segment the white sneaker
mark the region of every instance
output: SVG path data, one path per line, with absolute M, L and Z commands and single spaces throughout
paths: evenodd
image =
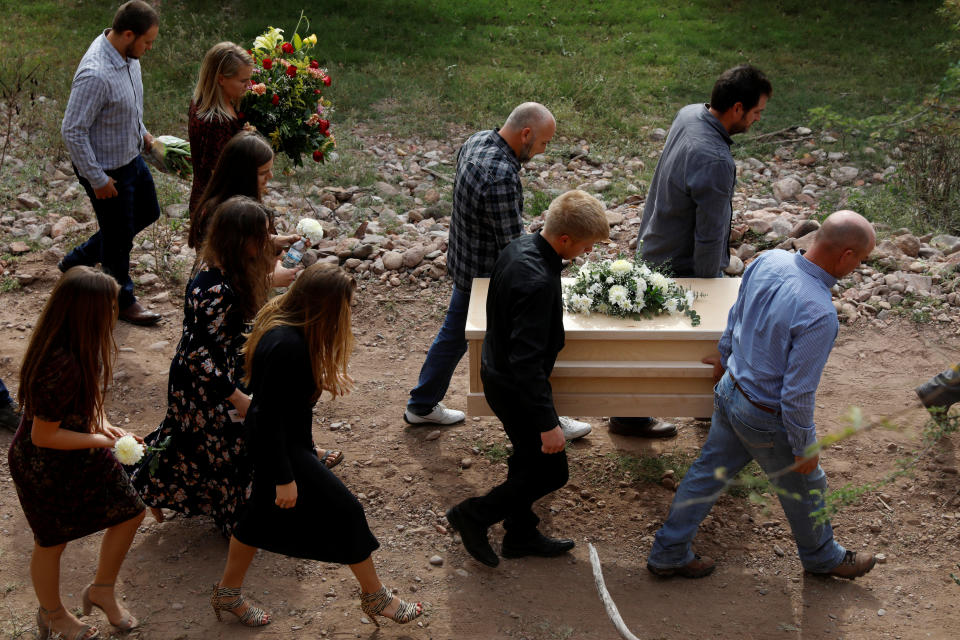
M 465 420 L 465 413 L 461 411 L 447 408 L 441 403 L 437 403 L 431 412 L 423 416 L 416 415 L 408 409 L 404 412 L 404 419 L 408 424 L 415 425 L 428 424 L 449 425 L 461 422 Z
M 564 416 L 559 416 L 559 422 L 566 440 L 574 440 L 587 435 L 592 431 L 591 425 L 586 422 L 580 421 Z

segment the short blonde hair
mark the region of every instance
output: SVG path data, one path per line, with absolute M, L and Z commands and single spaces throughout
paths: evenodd
M 220 42 L 209 49 L 203 59 L 193 97 L 193 101 L 197 108 L 197 117 L 202 120 L 214 120 L 220 122 L 230 119 L 227 109 L 227 104 L 218 81 L 219 75 L 231 79 L 245 66 L 254 66 L 254 60 L 248 52 L 232 42 Z
M 594 239 L 598 241 L 609 239 L 609 225 L 604 206 L 598 199 L 582 190 L 573 190 L 562 194 L 552 201 L 546 213 L 544 231 L 551 236 L 558 236 L 565 235 L 578 240 Z

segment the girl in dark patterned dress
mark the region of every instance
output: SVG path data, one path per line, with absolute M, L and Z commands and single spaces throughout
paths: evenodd
M 371 554 L 379 545 L 368 526 L 361 504 L 320 460 L 312 438 L 312 410 L 324 389 L 335 397 L 348 391 L 351 380 L 346 371 L 352 343 L 350 303 L 357 283 L 342 270 L 329 265 L 316 264 L 306 269 L 285 294 L 270 301 L 258 314 L 245 349 L 246 372 L 253 398 L 245 423 L 250 433 L 250 448 L 254 469 L 253 491 L 230 541 L 227 563 L 221 581 L 214 588 L 211 602 L 218 618 L 224 610 L 232 612 L 248 627 L 268 624 L 271 616 L 245 602 L 239 591 L 257 547 L 289 556 L 347 564 L 361 585 L 361 609 L 379 626 L 378 614 L 406 624 L 424 612 L 421 603 L 404 603 L 382 585 L 374 567 Z
M 232 42 L 222 42 L 215 45 L 205 54 L 189 110 L 188 130 L 193 168 L 193 181 L 189 204 L 189 209 L 192 221 L 222 150 L 229 140 L 243 128 L 244 121 L 239 111 L 240 102 L 250 83 L 254 61 L 248 52 Z
M 114 587 L 121 565 L 144 516 L 144 505 L 112 451 L 115 441 L 127 433 L 109 423 L 103 409 L 104 396 L 111 377 L 116 348 L 112 332 L 118 316 L 118 285 L 111 276 L 84 266 L 70 268 L 55 287 L 40 316 L 24 356 L 20 374 L 19 400 L 24 416 L 8 452 L 9 467 L 22 508 L 36 539 L 30 566 L 33 583 L 40 605 L 37 617 L 40 638 L 54 637 L 87 640 L 100 637 L 97 628 L 83 624 L 63 606 L 59 591 L 59 562 L 66 543 L 105 529 L 95 579 L 82 592 L 82 609 L 85 615 L 95 606 L 105 612 L 110 623 L 125 632 L 137 626 L 137 621 L 116 599 Z
M 168 410 L 162 425 L 145 439 L 151 446 L 172 437 L 163 452 L 147 453 L 133 473 L 133 482 L 158 521 L 164 520 L 160 508 L 168 508 L 188 516 L 209 515 L 224 534 L 228 537 L 249 491 L 252 477 L 245 453 L 242 421 L 251 400 L 241 380 L 243 376 L 242 354 L 245 328 L 268 297 L 270 275 L 276 260 L 276 249 L 268 230 L 268 215 L 265 206 L 249 198 L 234 196 L 215 210 L 199 271 L 188 286 L 184 310 L 183 333 L 169 371 Z M 160 456 L 154 472 L 149 471 L 152 456 Z

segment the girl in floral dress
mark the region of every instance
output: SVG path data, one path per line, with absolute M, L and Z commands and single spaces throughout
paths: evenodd
M 134 484 L 158 521 L 164 520 L 160 508 L 168 508 L 188 516 L 207 515 L 228 537 L 250 489 L 251 471 L 245 449 L 242 421 L 251 400 L 242 382 L 244 330 L 267 298 L 276 257 L 275 245 L 270 235 L 268 213 L 262 203 L 240 196 L 226 200 L 214 211 L 199 270 L 188 286 L 184 311 L 183 334 L 170 367 L 168 389 L 168 410 L 162 425 L 144 440 L 152 446 L 171 438 L 163 451 L 146 454 L 132 474 Z M 152 473 L 150 468 L 153 456 L 160 456 Z
M 82 610 L 86 615 L 94 606 L 104 611 L 109 621 L 123 632 L 137 627 L 137 621 L 116 599 L 114 586 L 122 563 L 144 516 L 144 505 L 112 451 L 115 441 L 127 433 L 109 423 L 102 408 L 116 350 L 112 332 L 118 316 L 118 285 L 112 277 L 83 265 L 69 269 L 52 291 L 33 332 L 20 371 L 19 401 L 24 415 L 8 453 L 9 468 L 21 505 L 36 539 L 29 569 L 40 606 L 37 617 L 40 638 L 60 637 L 87 640 L 100 637 L 98 629 L 82 623 L 62 605 L 59 590 L 60 558 L 68 542 L 105 529 L 94 581 L 82 590 Z

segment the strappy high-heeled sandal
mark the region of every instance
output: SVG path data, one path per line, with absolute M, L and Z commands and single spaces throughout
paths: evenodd
M 90 583 L 82 592 L 82 611 L 84 616 L 89 615 L 94 607 L 100 609 L 107 617 L 110 624 L 120 631 L 126 633 L 132 630 L 138 626 L 138 620 L 131 614 L 127 611 L 125 617 L 119 622 L 115 622 L 111 620 L 102 606 L 92 601 L 89 595 L 90 588 L 113 588 L 114 584 L 102 584 Z
M 48 610 L 40 606 L 37 613 L 38 635 L 39 640 L 66 640 L 64 635 L 61 632 L 52 630 L 51 625 L 51 615 L 63 610 L 63 605 L 53 610 Z M 99 630 L 90 625 L 84 625 L 71 640 L 98 640 L 100 636 Z M 93 634 L 89 635 L 92 630 Z
M 383 585 L 376 593 L 361 593 L 361 609 L 377 627 L 381 626 L 377 618 L 382 615 L 400 624 L 406 624 L 417 618 L 423 614 L 423 606 L 420 602 L 408 603 L 397 597 L 399 603 L 396 611 L 391 617 L 381 613 L 395 596 Z
M 222 622 L 221 611 L 227 611 L 238 617 L 239 621 L 244 625 L 250 627 L 264 626 L 270 623 L 270 614 L 259 608 L 253 606 L 246 602 L 239 588 L 222 588 L 215 584 L 211 598 L 211 603 L 218 620 Z M 247 609 L 241 614 L 235 610 L 246 605 Z

